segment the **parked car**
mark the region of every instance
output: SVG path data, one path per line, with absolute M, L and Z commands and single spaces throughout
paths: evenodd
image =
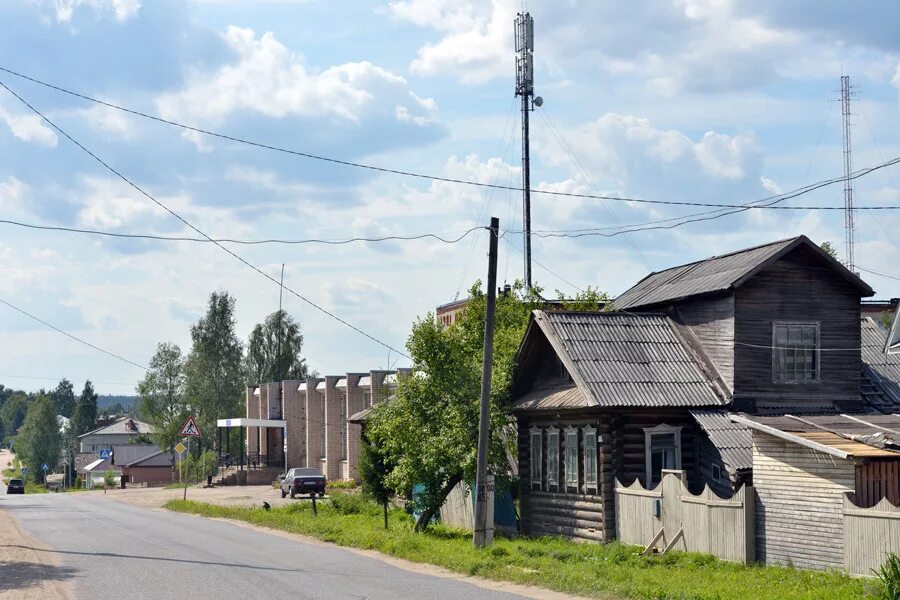
M 9 480 L 7 487 L 7 494 L 25 494 L 25 485 L 23 479 L 14 478 Z
M 299 494 L 309 494 L 311 498 L 315 496 L 322 497 L 325 495 L 326 485 L 326 477 L 318 470 L 314 468 L 295 468 L 288 471 L 281 481 L 281 497 L 283 498 L 289 494 L 292 499 Z

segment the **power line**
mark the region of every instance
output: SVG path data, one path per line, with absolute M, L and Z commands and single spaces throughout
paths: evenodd
M 44 320 L 5 300 L 0 298 L 1 303 L 18 312 L 34 320 L 75 341 L 93 349 L 131 365 L 144 370 L 149 370 L 146 366 L 142 365 L 95 345 L 67 332 Z
M 342 239 L 281 239 L 277 238 L 252 240 L 244 239 L 220 238 L 209 239 L 200 237 L 180 236 L 168 236 L 152 234 L 144 234 L 113 232 L 99 230 L 34 224 L 4 219 L 0 219 L 0 224 L 12 225 L 31 229 L 66 232 L 132 239 L 143 239 L 161 241 L 180 241 L 206 243 L 229 243 L 247 245 L 278 244 L 296 245 L 308 244 L 343 245 L 358 242 L 408 241 L 412 240 L 431 239 L 448 244 L 458 243 L 475 231 L 485 229 L 485 227 L 474 227 L 467 230 L 455 238 L 445 238 L 438 234 L 432 233 L 405 236 L 401 235 L 377 237 L 358 237 Z
M 75 139 L 14 91 L 9 88 L 4 82 L 0 81 L 0 85 L 54 129 L 108 170 L 132 188 L 180 221 L 185 225 L 227 253 L 240 262 L 274 283 L 281 285 L 279 281 L 225 246 L 215 240 L 121 173 Z M 290 293 L 312 307 L 369 339 L 407 358 L 411 357 L 378 339 L 290 288 L 285 286 Z
M 883 277 L 889 279 L 900 281 L 900 276 L 877 271 L 865 268 L 858 265 L 855 265 L 858 270 L 878 276 Z
M 339 165 L 414 178 L 486 188 L 517 191 L 522 191 L 522 187 L 516 186 L 481 182 L 440 176 L 378 166 L 335 158 L 286 148 L 213 131 L 177 122 L 108 102 L 31 77 L 0 65 L 0 70 L 7 73 L 60 92 L 120 111 L 176 127 L 214 137 L 259 148 Z M 721 208 L 746 208 L 753 202 L 742 204 L 727 204 L 645 199 L 619 196 L 555 191 L 551 190 L 532 189 L 531 193 L 549 196 L 604 200 L 659 205 L 690 206 Z M 900 157 L 895 157 L 889 161 L 860 170 L 852 174 L 851 179 L 857 179 L 878 170 L 900 163 Z M 807 186 L 809 191 L 830 185 L 846 182 L 847 178 L 842 176 Z M 767 207 L 788 210 L 844 210 L 844 207 Z M 890 207 L 855 207 L 855 210 L 898 210 L 900 206 Z

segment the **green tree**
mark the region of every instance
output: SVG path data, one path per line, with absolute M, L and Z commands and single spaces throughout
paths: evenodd
M 50 397 L 53 399 L 56 406 L 57 414 L 70 418 L 73 414 L 76 400 L 72 383 L 64 377 L 59 383 L 55 390 L 50 393 Z
M 267 316 L 264 322 L 256 325 L 249 336 L 245 365 L 250 381 L 259 384 L 267 382 L 276 382 L 292 379 L 305 379 L 309 374 L 308 366 L 301 354 L 303 339 L 299 323 L 282 309 Z
M 242 345 L 235 333 L 235 300 L 226 292 L 215 292 L 210 295 L 206 314 L 191 328 L 192 350 L 185 363 L 186 387 L 186 396 L 190 399 L 191 407 L 196 413 L 198 425 L 205 436 L 200 440 L 204 447 L 215 447 L 216 420 L 242 414 L 244 405 L 244 385 L 242 363 Z
M 369 495 L 383 508 L 384 528 L 388 530 L 388 506 L 393 494 L 387 483 L 387 477 L 391 469 L 386 457 L 379 447 L 363 436 L 358 467 L 363 492 Z
M 149 365 L 149 370 L 137 386 L 138 402 L 138 412 L 142 419 L 154 427 L 154 431 L 152 435 L 154 442 L 161 448 L 168 451 L 171 455 L 174 475 L 176 456 L 174 446 L 179 440 L 178 434 L 181 426 L 188 417 L 189 409 L 185 397 L 186 378 L 185 373 L 185 359 L 178 345 L 170 343 L 159 343 Z
M 16 447 L 21 460 L 30 469 L 29 474 L 34 481 L 39 483 L 43 481 L 45 473 L 40 469 L 43 464 L 47 464 L 51 469 L 55 468 L 59 461 L 62 445 L 62 439 L 57 420 L 56 406 L 53 400 L 46 396 L 40 396 L 29 409 L 17 440 Z
M 838 253 L 836 249 L 833 244 L 829 241 L 824 241 L 819 247 L 828 255 L 836 260 L 839 260 Z
M 29 400 L 27 395 L 23 392 L 19 391 L 12 394 L 4 404 L 0 412 L 0 418 L 3 422 L 8 435 L 13 435 L 15 432 L 23 423 L 29 408 Z
M 86 380 L 83 389 L 79 398 L 76 402 L 72 418 L 70 423 L 73 433 L 76 437 L 93 430 L 97 420 L 97 395 L 90 380 Z

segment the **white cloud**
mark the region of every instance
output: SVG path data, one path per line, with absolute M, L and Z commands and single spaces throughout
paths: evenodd
M 148 218 L 157 218 L 166 214 L 164 210 L 142 197 L 138 197 L 133 189 L 118 181 L 100 178 L 91 177 L 84 180 L 84 187 L 83 206 L 78 213 L 79 222 L 84 225 L 102 228 L 116 228 L 128 223 L 133 223 L 139 221 L 145 224 Z
M 195 122 L 217 122 L 238 111 L 247 111 L 273 118 L 296 116 L 311 118 L 331 117 L 344 121 L 356 122 L 368 114 L 394 114 L 395 119 L 416 122 L 433 119 L 436 105 L 432 99 L 422 99 L 410 93 L 407 82 L 404 78 L 369 62 L 350 62 L 317 71 L 306 65 L 302 57 L 293 53 L 268 32 L 257 37 L 253 30 L 230 26 L 224 34 L 224 39 L 238 59 L 212 73 L 195 72 L 188 77 L 188 83 L 181 91 L 163 95 L 157 99 L 158 110 L 163 117 L 183 119 Z
M 117 21 L 124 22 L 137 15 L 141 7 L 141 0 L 53 0 L 57 22 L 62 23 L 67 23 L 71 21 L 74 11 L 81 7 L 88 7 L 99 13 L 112 13 Z
M 94 106 L 81 112 L 82 115 L 91 125 L 100 130 L 124 138 L 129 139 L 134 136 L 134 122 L 122 112 L 118 110 L 101 105 L 94 105 Z
M 25 208 L 24 200 L 29 188 L 25 183 L 13 176 L 9 176 L 4 180 L 0 180 L 0 211 L 7 215 L 20 212 Z
M 50 128 L 44 124 L 43 120 L 38 116 L 34 114 L 17 114 L 10 111 L 0 104 L 0 120 L 4 121 L 11 132 L 15 137 L 24 141 L 50 147 L 56 147 L 58 140 L 56 133 Z

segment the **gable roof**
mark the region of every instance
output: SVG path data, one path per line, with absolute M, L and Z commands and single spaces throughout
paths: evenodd
M 112 448 L 112 463 L 119 466 L 127 466 L 133 463 L 158 453 L 162 451 L 159 446 L 152 444 L 129 444 L 125 445 L 114 445 Z
M 139 459 L 126 465 L 124 465 L 130 468 L 137 467 L 172 467 L 172 458 L 170 454 L 158 449 L 157 452 L 148 456 Z
M 831 265 L 834 270 L 858 289 L 862 296 L 871 296 L 875 293 L 867 284 L 805 236 L 800 236 L 753 247 L 652 273 L 616 298 L 615 307 L 621 309 L 629 309 L 660 304 L 699 295 L 726 291 L 736 288 L 789 252 L 800 246 L 805 246 L 812 249 Z
M 92 435 L 117 435 L 128 434 L 135 435 L 153 433 L 153 429 L 151 425 L 128 417 L 122 417 L 115 422 L 78 436 L 80 438 Z M 131 429 L 126 425 L 130 419 L 135 424 L 136 430 Z
M 523 346 L 538 328 L 547 339 L 572 377 L 580 395 L 565 389 L 551 388 L 544 391 L 556 400 L 574 403 L 578 407 L 590 406 L 621 407 L 631 406 L 686 407 L 721 406 L 728 401 L 716 393 L 713 383 L 680 335 L 669 317 L 659 314 L 552 312 L 535 310 Z M 530 394 L 526 394 L 517 400 L 517 409 L 527 409 L 526 404 L 544 401 Z

